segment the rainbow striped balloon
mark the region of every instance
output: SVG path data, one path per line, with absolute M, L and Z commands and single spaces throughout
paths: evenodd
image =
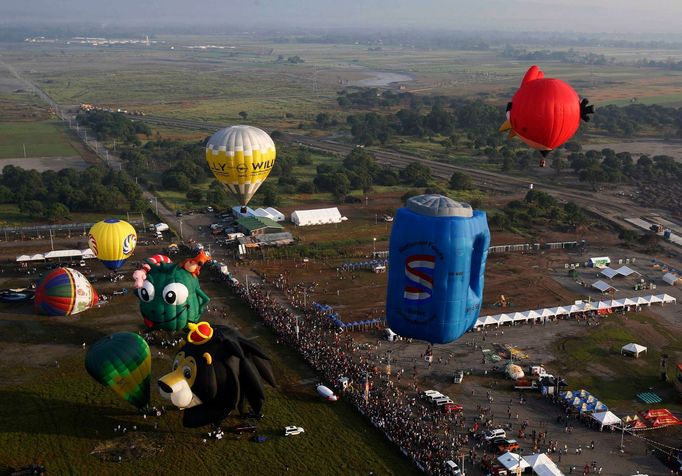
M 37 313 L 54 316 L 65 316 L 79 313 L 93 307 L 98 301 L 98 295 L 88 280 L 79 272 L 70 268 L 57 268 L 48 274 L 39 284 L 35 293 L 34 308 Z

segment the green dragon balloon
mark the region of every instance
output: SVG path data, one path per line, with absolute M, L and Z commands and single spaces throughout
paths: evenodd
M 184 329 L 189 322 L 194 323 L 198 322 L 210 299 L 201 289 L 196 274 L 187 270 L 188 266 L 182 264 L 155 263 L 145 260 L 150 266 L 145 279 L 137 290 L 137 295 L 140 300 L 140 310 L 146 327 L 150 330 L 165 330 L 176 331 Z

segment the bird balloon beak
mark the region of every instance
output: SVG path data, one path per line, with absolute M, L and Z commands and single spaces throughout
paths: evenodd
M 503 132 L 512 129 L 511 124 L 509 120 L 507 120 L 500 126 L 499 131 L 499 132 Z

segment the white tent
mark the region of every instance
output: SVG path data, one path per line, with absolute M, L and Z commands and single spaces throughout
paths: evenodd
M 612 268 L 608 267 L 601 270 L 599 274 L 609 279 L 611 279 L 619 274 L 617 271 Z
M 643 352 L 647 352 L 647 347 L 634 343 L 630 343 L 625 345 L 621 348 L 621 354 L 625 353 L 625 352 L 629 353 L 634 354 L 634 356 L 638 358 L 639 354 Z
M 617 291 L 617 289 L 601 280 L 599 280 L 595 282 L 590 285 L 603 293 L 613 291 Z
M 15 261 L 18 262 L 24 262 L 32 260 L 30 255 L 20 255 L 18 256 L 17 256 Z
M 526 320 L 535 319 L 536 319 L 541 316 L 534 310 L 530 310 L 522 313 Z
M 535 311 L 537 313 L 537 317 L 552 317 L 556 314 L 552 313 L 551 309 L 545 308 L 543 309 L 539 309 Z
M 663 301 L 661 297 L 653 295 L 648 295 L 650 296 L 645 296 L 649 301 L 651 303 L 662 303 Z
M 682 278 L 671 273 L 666 273 L 662 278 L 664 282 L 670 285 L 674 285 L 682 283 Z
M 273 220 L 278 222 L 286 220 L 285 219 L 285 215 L 274 208 L 272 207 L 268 207 L 264 209 L 270 214 Z
M 45 253 L 45 259 L 60 258 L 69 258 L 78 257 L 78 258 L 82 257 L 82 250 L 56 250 Z
M 81 251 L 83 260 L 84 259 L 92 259 L 96 258 L 96 256 L 93 251 L 89 248 L 88 249 L 82 250 Z
M 512 322 L 513 320 L 511 316 L 507 314 L 504 313 L 497 316 L 496 317 L 496 322 L 498 325 L 504 323 L 508 322 Z
M 569 314 L 569 309 L 561 306 L 557 307 L 551 308 L 549 310 L 552 314 L 553 316 L 564 315 Z
M 291 215 L 291 222 L 298 226 L 304 226 L 334 223 L 339 223 L 344 220 L 339 211 L 335 206 L 334 208 L 307 210 L 300 210 L 294 211 Z
M 529 318 L 524 314 L 526 313 L 519 312 L 515 312 L 512 316 L 511 314 L 512 321 L 515 322 L 525 321 Z
M 548 456 L 542 453 L 525 456 L 522 457 L 530 466 L 533 470 L 533 472 L 539 476 L 563 476 L 564 474 Z
M 600 424 L 602 429 L 605 426 L 615 426 L 621 424 L 621 419 L 614 414 L 610 411 L 606 411 L 602 412 L 596 412 L 589 415 Z
M 527 462 L 518 454 L 510 452 L 507 452 L 497 458 L 500 463 L 508 470 L 513 470 L 520 465 L 522 470 L 530 467 L 530 464 Z
M 661 294 L 663 295 L 658 295 L 655 297 L 661 298 L 663 304 L 664 303 L 675 303 L 677 299 L 667 294 Z

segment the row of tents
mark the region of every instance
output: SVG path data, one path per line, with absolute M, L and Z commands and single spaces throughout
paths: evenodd
M 72 258 L 83 259 L 92 259 L 96 257 L 90 248 L 83 250 L 55 250 L 40 254 L 28 255 L 20 255 L 16 257 L 16 262 L 43 261 L 50 259 Z
M 559 394 L 565 403 L 581 413 L 590 412 L 603 412 L 608 411 L 608 407 L 604 404 L 596 397 L 589 392 L 583 389 L 580 390 L 560 392 Z
M 632 306 L 649 306 L 656 303 L 662 304 L 675 303 L 677 299 L 667 294 L 659 294 L 613 300 L 609 300 L 594 302 L 577 302 L 571 305 L 540 309 L 521 312 L 505 313 L 494 315 L 484 316 L 480 316 L 475 323 L 474 328 L 479 328 L 493 325 L 497 326 L 507 323 L 511 323 L 543 320 L 560 316 L 571 316 L 575 314 L 593 311 L 607 311 Z
M 360 269 L 374 270 L 378 266 L 388 266 L 388 259 L 375 259 L 367 261 L 345 263 L 339 266 L 338 270 L 345 271 L 352 271 Z
M 343 322 L 331 306 L 313 302 L 311 307 L 323 313 L 332 320 L 332 321 L 337 328 L 354 330 L 359 327 L 363 328 L 381 325 L 385 323 L 383 318 L 379 318 L 349 322 Z

